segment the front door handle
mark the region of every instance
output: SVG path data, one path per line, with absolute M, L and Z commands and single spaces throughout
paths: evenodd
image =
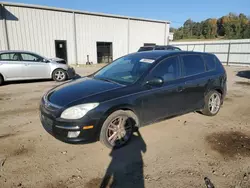
M 180 86 L 177 88 L 177 92 L 181 92 L 185 89 L 181 86 Z

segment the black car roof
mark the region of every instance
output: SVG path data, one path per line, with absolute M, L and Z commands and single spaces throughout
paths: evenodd
M 162 57 L 167 57 L 168 55 L 177 54 L 201 54 L 199 55 L 203 54 L 212 55 L 209 53 L 200 52 L 188 51 L 182 51 L 166 50 L 157 50 L 153 51 L 145 51 L 133 53 L 134 54 L 141 54 L 139 55 L 144 56 L 149 58 L 150 57 L 156 59 L 158 59 Z
M 156 45 L 153 47 L 174 47 L 178 48 L 178 47 L 171 45 Z
M 159 47 L 175 47 L 177 46 L 169 45 L 151 45 L 147 46 L 143 46 L 139 47 L 141 48 L 153 47 L 151 48 Z

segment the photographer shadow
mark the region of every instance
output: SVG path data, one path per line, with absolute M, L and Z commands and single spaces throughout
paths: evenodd
M 143 168 L 144 166 L 142 152 L 146 154 L 146 145 L 139 131 L 136 131 L 133 135 L 129 144 L 119 149 L 113 149 L 109 155 L 113 158 L 112 159 L 106 171 L 106 173 L 102 180 L 102 182 L 100 186 L 101 188 L 128 187 L 144 188 L 144 175 Z

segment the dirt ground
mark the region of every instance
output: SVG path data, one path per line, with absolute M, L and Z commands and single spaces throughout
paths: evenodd
M 27 188 L 39 187 L 54 188 L 78 187 L 91 188 L 100 187 L 101 182 L 108 187 L 144 187 L 153 188 L 157 187 L 184 188 L 205 187 L 204 177 L 208 177 L 216 188 L 250 188 L 250 182 L 250 67 L 226 67 L 228 75 L 228 94 L 219 114 L 214 117 L 207 117 L 197 113 L 191 113 L 144 127 L 140 129 L 140 134 L 135 134 L 130 143 L 122 149 L 111 151 L 98 142 L 89 144 L 70 145 L 59 141 L 48 134 L 43 128 L 39 120 L 39 112 L 38 108 L 40 99 L 44 93 L 57 84 L 52 81 L 41 81 L 10 83 L 0 87 L 0 188 L 14 187 Z M 81 75 L 85 75 L 100 68 L 96 67 L 84 67 L 75 69 Z

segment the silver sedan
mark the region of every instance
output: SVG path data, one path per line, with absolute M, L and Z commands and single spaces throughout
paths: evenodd
M 60 82 L 71 78 L 75 76 L 75 72 L 73 68 L 69 67 L 66 63 L 65 60 L 57 58 L 51 59 L 46 58 L 34 53 L 26 51 L 0 51 L 0 85 L 5 81 L 27 80 L 36 79 L 49 79 L 51 78 L 56 81 Z

